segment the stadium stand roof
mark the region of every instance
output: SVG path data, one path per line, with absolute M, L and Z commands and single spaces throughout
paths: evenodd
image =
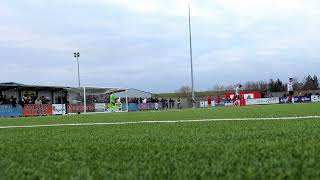
M 23 90 L 32 89 L 41 91 L 42 90 L 46 90 L 50 89 L 51 90 L 55 90 L 60 91 L 65 89 L 65 87 L 61 86 L 50 86 L 34 85 L 28 85 L 12 82 L 6 82 L 4 83 L 0 83 L 0 90 L 4 91 L 7 90 Z
M 28 85 L 12 82 L 7 82 L 3 83 L 0 83 L 0 91 L 13 90 L 31 90 L 29 89 L 41 91 L 42 90 L 62 91 L 64 91 L 63 90 L 76 92 L 81 93 L 83 93 L 84 90 L 83 87 L 73 87 L 57 86 L 53 86 L 33 85 Z M 127 89 L 123 88 L 105 87 L 85 87 L 86 91 L 86 93 L 91 94 L 98 94 L 118 92 L 124 91 Z

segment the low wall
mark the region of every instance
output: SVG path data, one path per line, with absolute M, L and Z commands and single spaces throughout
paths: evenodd
M 15 107 L 11 105 L 0 105 L 0 117 L 19 117 L 23 115 L 23 108 L 19 105 L 16 107 Z

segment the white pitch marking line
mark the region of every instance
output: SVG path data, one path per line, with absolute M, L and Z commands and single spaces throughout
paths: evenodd
M 0 126 L 0 129 L 4 129 L 23 128 L 33 128 L 48 127 L 52 127 L 73 126 L 86 126 L 107 125 L 119 125 L 134 124 L 138 124 L 159 123 L 178 123 L 199 122 L 204 122 L 225 121 L 255 121 L 259 120 L 263 121 L 272 120 L 289 120 L 310 119 L 320 119 L 320 116 L 302 116 L 300 117 L 277 117 L 271 118 L 273 117 L 267 118 L 237 118 L 231 119 L 233 118 L 227 119 L 209 119 L 189 120 L 179 120 L 159 121 L 146 121 L 126 122 L 120 122 L 100 123 L 84 123 L 64 124 L 57 124 L 39 125 L 35 125 L 15 126 Z

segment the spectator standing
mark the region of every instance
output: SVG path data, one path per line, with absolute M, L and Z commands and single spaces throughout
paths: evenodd
M 7 97 L 6 96 L 5 94 L 3 97 L 3 104 L 9 104 L 8 101 Z
M 40 105 L 42 104 L 42 102 L 38 97 L 35 101 L 35 104 Z
M 12 96 L 11 96 L 10 100 L 9 100 L 11 105 L 13 106 L 11 107 L 17 107 L 17 99 Z
M 170 97 L 169 102 L 169 107 L 171 110 L 174 106 L 174 102 Z
M 221 102 L 221 97 L 219 95 L 217 98 L 217 105 L 220 106 Z
M 175 105 L 175 100 L 173 98 L 171 104 L 172 102 L 172 108 L 176 108 L 175 107 L 174 103 Z
M 162 109 L 166 108 L 165 107 L 165 102 L 163 98 L 160 100 L 160 101 L 162 105 Z
M 164 100 L 165 102 L 166 109 L 170 108 L 169 107 L 168 100 L 166 99 Z
M 177 108 L 180 109 L 180 105 L 181 101 L 180 103 L 180 98 L 178 98 L 177 101 Z
M 210 96 L 209 95 L 207 99 L 208 107 L 211 107 L 212 105 L 212 100 Z
M 0 95 L 0 104 L 3 104 L 3 97 L 4 96 Z
M 155 110 L 158 110 L 159 106 L 157 101 L 155 104 Z
M 25 103 L 25 101 L 24 96 L 19 102 L 19 104 L 22 106 L 20 107 L 24 107 Z

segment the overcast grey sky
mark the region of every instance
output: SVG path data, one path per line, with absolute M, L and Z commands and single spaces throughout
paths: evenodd
M 72 55 L 74 51 L 80 50 L 81 54 L 80 61 L 82 81 L 86 85 L 109 87 L 131 87 L 153 92 L 169 92 L 177 90 L 181 85 L 190 85 L 190 70 L 188 36 L 187 0 L 32 0 L 25 1 L 17 0 L 0 0 L 0 82 L 6 82 L 11 81 L 29 84 L 62 85 L 77 86 L 77 79 L 76 62 Z M 319 34 L 320 24 L 320 0 L 194 0 L 191 1 L 192 13 L 194 55 L 195 83 L 195 90 L 206 90 L 217 84 L 223 85 L 251 80 L 266 80 L 279 77 L 285 80 L 290 76 L 303 76 L 310 73 L 320 75 L 320 38 Z

